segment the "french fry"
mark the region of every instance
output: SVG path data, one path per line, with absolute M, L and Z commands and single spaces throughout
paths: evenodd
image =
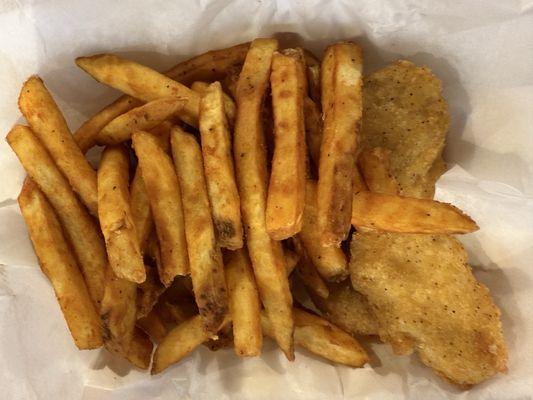
M 228 312 L 228 303 L 221 251 L 216 242 L 215 234 L 207 192 L 200 146 L 193 135 L 185 132 L 180 127 L 173 127 L 171 134 L 171 144 L 174 162 L 180 186 L 185 220 L 185 230 L 193 290 L 200 314 L 204 320 L 206 331 L 215 335 Z
M 362 176 L 357 165 L 354 171 L 353 182 L 353 194 L 354 196 L 358 194 L 359 192 L 364 191 L 368 191 L 368 188 Z
M 97 175 L 98 187 L 98 211 L 100 224 L 105 240 L 109 263 L 115 274 L 118 278 L 124 279 L 141 284 L 146 278 L 145 269 L 139 244 L 137 233 L 133 219 L 130 205 L 129 182 L 129 155 L 127 149 L 121 145 L 107 147 L 103 152 Z
M 87 287 L 66 239 L 63 234 L 60 224 L 50 204 L 44 195 L 31 179 L 27 179 L 18 198 L 18 202 L 42 270 L 50 281 L 53 287 L 60 306 L 76 346 L 80 349 L 92 349 L 100 347 L 103 343 L 99 317 L 88 291 Z
M 157 310 L 153 310 L 145 316 L 137 320 L 137 326 L 150 337 L 153 341 L 157 343 L 161 342 L 168 332 L 162 319 Z
M 293 311 L 295 323 L 294 342 L 298 345 L 317 355 L 334 362 L 354 367 L 361 367 L 369 361 L 368 355 L 355 338 L 339 328 L 318 316 L 294 307 Z M 272 324 L 263 312 L 261 318 L 263 332 L 268 336 L 272 338 Z
M 323 135 L 320 153 L 318 189 L 318 225 L 321 232 L 321 242 L 325 245 L 339 245 L 347 236 L 350 229 L 350 224 L 352 200 L 352 179 L 355 166 L 355 159 L 358 133 L 362 114 L 362 51 L 355 43 L 347 42 L 340 42 L 327 48 L 324 57 L 321 70 L 322 108 L 324 115 Z
M 131 110 L 115 118 L 102 128 L 96 138 L 97 143 L 101 145 L 111 145 L 120 143 L 129 140 L 134 132 L 140 130 L 149 130 L 159 125 L 176 113 L 184 106 L 186 101 L 173 97 L 154 100 Z
M 309 97 L 315 102 L 319 104 L 321 100 L 320 93 L 320 64 L 316 65 L 308 65 L 306 69 Z
M 160 295 L 164 292 L 165 288 L 163 284 L 162 285 L 157 274 L 156 267 L 145 265 L 146 273 L 146 280 L 142 283 L 138 285 L 137 296 L 137 309 L 136 318 L 139 319 L 146 316 L 150 313 L 157 302 Z M 159 251 L 158 247 L 156 251 Z
M 272 322 L 275 337 L 277 342 L 289 360 L 294 360 L 293 339 L 292 298 L 289 287 L 281 244 L 271 239 L 266 230 L 265 216 L 267 191 L 267 176 L 264 140 L 261 117 L 262 102 L 268 85 L 272 56 L 278 45 L 277 41 L 272 39 L 255 39 L 251 46 L 242 69 L 237 87 L 237 100 L 238 111 L 234 135 L 234 157 L 236 161 L 236 175 L 241 201 L 241 207 L 247 238 L 247 244 L 261 299 L 268 315 Z
M 236 66 L 229 69 L 222 83 L 225 90 L 235 99 L 236 97 L 236 93 L 237 81 L 238 83 L 240 73 L 242 69 L 242 65 L 240 66 Z
M 283 240 L 293 236 L 301 230 L 303 209 L 305 200 L 306 151 L 305 140 L 304 109 L 304 84 L 305 80 L 302 57 L 297 51 L 289 55 L 274 53 L 272 60 L 271 86 L 274 121 L 275 143 L 267 200 L 266 215 L 266 223 L 267 231 L 274 240 Z
M 390 167 L 389 152 L 387 149 L 376 147 L 378 148 L 366 149 L 361 152 L 358 159 L 358 163 L 365 182 L 371 192 L 395 195 L 401 195 L 401 189 L 399 186 L 397 181 L 391 173 Z
M 161 372 L 171 365 L 180 361 L 203 343 L 209 339 L 210 335 L 205 329 L 203 319 L 199 314 L 182 323 L 169 332 L 156 349 L 154 355 L 151 373 L 153 375 Z M 228 317 L 224 323 L 230 320 Z
M 390 232 L 407 233 L 446 234 L 456 234 L 469 233 L 479 229 L 474 221 L 460 210 L 452 205 L 428 199 L 421 199 L 402 197 L 370 192 L 361 192 L 353 197 L 353 205 L 352 224 L 357 227 L 361 227 Z
M 297 263 L 296 270 L 301 280 L 308 289 L 321 298 L 327 298 L 329 295 L 329 291 L 328 287 L 319 274 L 316 268 L 312 263 L 303 246 L 300 238 L 296 237 L 292 239 L 296 252 L 299 256 L 299 260 Z
M 208 87 L 201 101 L 199 121 L 204 168 L 209 198 L 219 245 L 232 250 L 243 247 L 243 229 L 241 219 L 240 200 L 235 179 L 233 160 L 231 150 L 231 138 L 226 118 L 223 111 L 222 90 L 219 83 L 215 82 Z
M 32 76 L 23 84 L 18 101 L 20 110 L 30 125 L 34 133 L 50 154 L 59 169 L 68 180 L 71 186 L 92 214 L 97 216 L 97 199 L 96 176 L 95 172 L 80 150 L 72 136 L 65 120 L 54 100 L 40 78 L 36 76 Z
M 340 247 L 336 246 L 324 246 L 320 241 L 321 234 L 318 228 L 317 191 L 316 182 L 308 179 L 306 189 L 306 202 L 304 212 L 302 229 L 298 236 L 301 240 L 304 248 L 312 263 L 322 277 L 328 281 L 342 281 L 348 274 L 347 261 L 344 253 Z
M 227 286 L 228 286 L 230 314 L 233 322 L 233 332 L 235 353 L 241 357 L 248 357 L 257 356 L 261 353 L 262 343 L 262 335 L 260 317 L 261 306 L 250 260 L 246 250 L 240 249 L 238 250 L 225 252 L 225 270 Z
M 235 122 L 236 114 L 236 107 L 235 103 L 231 97 L 222 91 L 222 87 L 219 82 L 214 82 L 211 84 L 204 82 L 200 81 L 196 81 L 191 85 L 191 89 L 195 91 L 204 97 L 208 91 L 209 86 L 216 84 L 220 87 L 222 97 L 223 107 L 224 112 L 226 115 L 228 124 L 233 127 Z
M 148 335 L 139 328 L 135 328 L 132 339 L 130 345 L 126 354 L 126 359 L 131 363 L 138 368 L 143 369 L 147 369 L 150 367 L 150 363 L 153 350 L 153 344 Z
M 314 167 L 315 174 L 318 175 L 318 170 L 320 155 L 320 149 L 322 141 L 322 117 L 320 109 L 316 103 L 307 96 L 304 101 L 305 128 L 306 138 L 306 143 L 311 160 Z
M 300 260 L 300 255 L 296 252 L 289 249 L 284 248 L 284 255 L 286 262 L 286 272 L 287 276 L 291 275 L 291 274 L 297 266 Z
M 101 54 L 88 57 L 80 57 L 76 59 L 76 64 L 99 82 L 106 84 L 146 103 L 161 98 L 172 97 L 183 99 L 185 103 L 178 116 L 185 122 L 196 127 L 198 118 L 200 96 L 182 84 L 158 72 L 138 63 L 109 54 Z
M 108 268 L 106 276 L 105 290 L 100 313 L 103 326 L 103 335 L 105 347 L 110 351 L 127 358 L 129 348 L 134 334 L 136 319 L 136 296 L 137 292 L 136 283 L 116 277 L 111 268 Z
M 94 221 L 73 191 L 68 182 L 54 163 L 50 155 L 28 127 L 17 124 L 7 135 L 7 140 L 31 178 L 43 192 L 55 210 L 67 237 L 72 246 L 80 266 L 88 288 L 97 309 L 99 309 L 104 292 L 105 272 L 107 268 L 107 257 L 104 242 Z
M 188 274 L 189 265 L 184 226 L 184 221 L 179 183 L 170 157 L 161 149 L 153 135 L 146 132 L 139 131 L 132 136 L 134 149 L 138 158 L 149 200 L 159 242 L 163 267 L 159 271 L 161 282 L 166 286 L 170 285 L 175 276 Z
M 142 102 L 130 96 L 120 96 L 117 100 L 105 107 L 92 117 L 83 123 L 76 131 L 73 135 L 75 141 L 82 152 L 85 153 L 97 144 L 96 138 L 102 128 L 118 116 L 123 114 L 136 107 L 142 105 Z

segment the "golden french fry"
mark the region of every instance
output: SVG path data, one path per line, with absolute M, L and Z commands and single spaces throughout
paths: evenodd
M 109 350 L 126 358 L 128 354 L 128 350 L 134 334 L 136 319 L 136 302 L 137 288 L 136 283 L 116 277 L 111 269 L 107 269 L 105 290 L 100 313 L 103 325 L 103 334 L 105 347 Z
M 76 64 L 98 81 L 108 85 L 140 100 L 147 102 L 162 98 L 171 97 L 183 99 L 185 103 L 177 116 L 196 128 L 198 117 L 200 96 L 182 84 L 158 72 L 138 63 L 109 54 L 101 54 L 88 57 L 80 57 L 76 59 Z
M 139 328 L 135 328 L 131 342 L 126 354 L 126 359 L 131 363 L 138 368 L 143 369 L 148 369 L 150 365 L 151 358 L 153 350 L 153 344 L 148 335 Z
M 262 343 L 262 335 L 260 319 L 260 314 L 261 306 L 250 260 L 246 250 L 240 249 L 235 251 L 229 251 L 225 252 L 225 271 L 229 297 L 229 305 L 230 313 L 233 323 L 234 350 L 237 355 L 243 357 L 257 356 L 261 353 Z
M 195 91 L 204 97 L 208 91 L 209 86 L 216 84 L 220 87 L 223 105 L 223 110 L 227 118 L 228 125 L 234 126 L 236 115 L 236 107 L 235 103 L 231 97 L 222 91 L 222 87 L 219 82 L 214 82 L 210 84 L 206 82 L 196 81 L 191 85 L 191 89 Z
M 61 112 L 41 79 L 36 76 L 31 76 L 24 84 L 21 90 L 18 102 L 20 110 L 30 125 L 34 133 L 47 150 L 59 169 L 68 180 L 71 186 L 92 214 L 97 216 L 97 198 L 96 173 L 82 153 L 73 138 L 65 120 Z
M 354 367 L 361 367 L 370 360 L 367 354 L 354 337 L 329 322 L 318 316 L 294 307 L 293 311 L 295 323 L 294 342 L 298 345 L 317 355 L 334 362 Z M 272 324 L 263 312 L 261 318 L 263 332 L 268 336 L 272 338 Z
M 306 136 L 306 143 L 312 163 L 314 167 L 315 174 L 317 175 L 320 155 L 320 149 L 322 141 L 322 115 L 319 106 L 314 101 L 307 97 L 306 97 L 304 101 L 305 130 Z
M 274 240 L 282 240 L 293 236 L 301 230 L 303 209 L 305 200 L 306 153 L 304 115 L 304 81 L 303 62 L 300 54 L 296 52 L 291 55 L 286 55 L 279 53 L 274 53 L 272 60 L 271 86 L 274 121 L 275 143 L 267 200 L 266 215 L 266 223 L 267 231 Z
M 229 249 L 237 249 L 243 247 L 243 231 L 241 219 L 240 200 L 235 180 L 233 160 L 231 149 L 231 138 L 223 108 L 222 91 L 220 84 L 216 81 L 207 88 L 200 104 L 200 113 L 199 122 L 206 183 L 219 245 Z
M 311 180 L 307 180 L 306 191 L 306 200 L 304 212 L 302 229 L 298 236 L 301 240 L 304 248 L 312 263 L 322 277 L 328 281 L 342 281 L 348 274 L 347 261 L 344 253 L 340 247 L 336 246 L 324 246 L 320 240 L 321 234 L 318 228 L 317 191 L 316 181 Z
M 137 298 L 137 312 L 136 317 L 139 319 L 148 315 L 152 310 L 158 300 L 160 295 L 164 292 L 165 286 L 159 281 L 159 277 L 157 275 L 156 267 L 145 265 L 146 273 L 146 280 L 142 283 L 138 285 Z M 158 246 L 157 242 L 155 246 Z M 156 251 L 159 251 L 158 247 Z
M 358 163 L 365 182 L 371 192 L 381 193 L 393 195 L 401 195 L 401 189 L 391 172 L 389 155 L 390 151 L 384 148 L 377 147 L 370 149 L 366 149 L 361 152 L 358 159 Z
M 65 177 L 61 173 L 44 147 L 27 126 L 17 125 L 7 135 L 7 140 L 31 178 L 43 192 L 55 210 L 69 241 L 72 246 L 88 287 L 89 292 L 98 310 L 104 293 L 105 272 L 107 268 L 107 257 L 104 242 L 94 221 L 73 191 Z
M 18 202 L 42 270 L 50 281 L 53 287 L 60 306 L 76 346 L 80 349 L 92 349 L 100 347 L 103 343 L 99 317 L 88 291 L 87 287 L 68 243 L 64 236 L 59 222 L 51 206 L 44 195 L 31 179 L 27 179 L 18 198 Z
M 142 102 L 130 96 L 121 96 L 117 100 L 105 107 L 92 117 L 83 123 L 76 131 L 73 135 L 75 141 L 82 152 L 85 153 L 97 144 L 96 138 L 101 129 L 118 116 L 123 114 L 136 107 L 142 105 Z
M 185 235 L 183 211 L 179 183 L 171 159 L 158 144 L 154 136 L 146 132 L 139 131 L 132 136 L 134 149 L 138 158 L 150 204 L 161 251 L 162 267 L 159 271 L 161 282 L 166 286 L 170 285 L 175 276 L 188 274 L 189 264 Z
M 289 249 L 284 248 L 284 255 L 286 262 L 286 272 L 287 276 L 291 275 L 291 274 L 297 266 L 300 260 L 300 255 L 296 252 Z
M 156 349 L 154 355 L 151 373 L 155 374 L 159 373 L 171 365 L 178 362 L 210 338 L 210 334 L 205 330 L 203 318 L 198 314 L 182 323 L 169 332 Z M 225 322 L 229 321 L 228 317 Z
M 362 176 L 357 165 L 354 171 L 353 182 L 353 194 L 354 196 L 360 192 L 363 191 L 368 191 L 368 188 Z
M 204 319 L 206 330 L 214 335 L 228 312 L 228 303 L 221 251 L 216 242 L 215 234 L 207 192 L 200 146 L 193 135 L 185 132 L 180 127 L 173 127 L 171 134 L 171 144 L 174 162 L 180 186 L 185 220 L 185 229 L 191 277 L 196 300 L 200 314 Z
M 272 39 L 256 39 L 252 43 L 241 72 L 237 87 L 237 100 L 238 111 L 234 135 L 234 157 L 236 161 L 236 175 L 241 201 L 241 207 L 247 238 L 247 244 L 261 299 L 268 315 L 272 322 L 276 340 L 288 359 L 294 360 L 293 339 L 292 298 L 286 273 L 285 261 L 280 243 L 271 239 L 267 232 L 265 219 L 267 188 L 267 169 L 261 115 L 262 102 L 268 85 L 272 56 L 278 45 L 277 41 Z
M 108 145 L 117 144 L 129 140 L 134 132 L 140 130 L 149 130 L 161 124 L 167 119 L 178 112 L 185 104 L 184 100 L 174 97 L 154 100 L 131 110 L 115 118 L 102 128 L 96 138 L 97 143 L 101 145 Z
M 353 197 L 353 205 L 352 224 L 357 227 L 361 227 L 390 232 L 409 233 L 444 234 L 457 234 L 473 232 L 479 229 L 474 221 L 460 210 L 452 205 L 428 199 L 421 199 L 402 197 L 370 192 L 361 192 Z
M 153 309 L 152 311 L 145 316 L 137 320 L 137 326 L 149 336 L 153 341 L 157 343 L 161 342 L 168 332 L 162 319 L 157 310 Z
M 306 287 L 319 297 L 326 298 L 329 296 L 329 291 L 328 287 L 319 274 L 316 268 L 312 263 L 298 236 L 292 239 L 296 252 L 299 256 L 296 268 L 299 277 Z
M 326 50 L 322 64 L 322 108 L 324 115 L 323 135 L 320 153 L 318 189 L 318 225 L 321 232 L 321 242 L 325 245 L 339 245 L 348 235 L 350 228 L 350 224 L 352 200 L 352 182 L 355 165 L 357 139 L 362 113 L 362 52 L 359 46 L 351 42 L 340 42 L 330 46 Z
M 121 145 L 107 147 L 103 152 L 97 175 L 98 187 L 98 211 L 100 224 L 105 240 L 109 263 L 116 277 L 138 283 L 143 282 L 146 278 L 145 270 L 136 230 L 131 211 L 129 189 L 129 155 L 127 149 Z

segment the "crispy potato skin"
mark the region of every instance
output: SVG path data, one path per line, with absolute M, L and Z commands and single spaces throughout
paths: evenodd
M 378 233 L 355 233 L 351 245 L 351 280 L 355 289 L 365 295 L 379 323 L 379 336 L 383 341 L 391 344 L 395 352 L 401 354 L 417 351 L 423 363 L 429 366 L 439 375 L 460 386 L 465 387 L 478 383 L 506 369 L 507 351 L 503 336 L 499 310 L 493 302 L 487 288 L 476 280 L 467 261 L 466 252 L 460 243 L 451 236 L 441 235 Z

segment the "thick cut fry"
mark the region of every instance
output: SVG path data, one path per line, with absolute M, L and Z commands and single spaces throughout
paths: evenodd
M 60 306 L 76 346 L 80 349 L 91 349 L 100 347 L 103 343 L 99 317 L 77 264 L 66 239 L 63 234 L 60 224 L 51 206 L 43 194 L 33 181 L 27 179 L 18 198 L 18 202 L 43 273 L 47 276 L 53 287 Z
M 275 143 L 267 200 L 266 217 L 267 231 L 274 240 L 282 240 L 293 236 L 301 230 L 303 209 L 305 200 L 306 151 L 305 140 L 304 109 L 304 81 L 303 62 L 299 54 L 289 55 L 274 53 L 272 60 L 271 86 L 274 121 Z
M 103 325 L 103 332 L 104 342 L 107 349 L 124 357 L 127 358 L 128 352 L 134 333 L 136 318 L 136 299 L 137 289 L 135 283 L 116 277 L 112 270 L 108 269 L 104 295 L 100 312 Z
M 272 55 L 279 45 L 275 39 L 256 39 L 251 45 L 237 85 L 237 99 L 238 110 L 234 138 L 234 157 L 236 161 L 236 174 L 241 200 L 241 208 L 247 236 L 247 244 L 261 299 L 268 315 L 272 322 L 276 341 L 290 360 L 294 359 L 293 340 L 292 298 L 289 287 L 281 244 L 271 239 L 266 230 L 265 211 L 266 211 L 267 177 L 264 137 L 262 129 L 261 113 L 262 103 L 268 84 Z
M 341 42 L 327 47 L 322 64 L 322 108 L 324 115 L 324 123 L 319 165 L 318 198 L 318 223 L 321 234 L 321 242 L 325 245 L 338 245 L 347 237 L 350 227 L 352 195 L 352 183 L 358 134 L 361 121 L 362 109 L 362 52 L 359 46 L 350 42 Z
M 250 260 L 245 249 L 240 249 L 233 252 L 229 251 L 225 253 L 225 271 L 229 297 L 229 305 L 230 313 L 233 323 L 233 332 L 235 353 L 241 357 L 246 357 L 257 356 L 261 353 L 262 343 L 262 335 L 260 317 L 261 306 Z
M 30 125 L 34 133 L 50 154 L 59 169 L 68 180 L 71 186 L 93 215 L 97 216 L 97 200 L 96 173 L 86 159 L 73 138 L 64 118 L 51 95 L 40 78 L 32 75 L 24 84 L 21 90 L 18 102 L 20 110 Z
M 401 195 L 401 190 L 396 180 L 391 172 L 389 154 L 390 156 L 390 151 L 379 147 L 363 150 L 359 156 L 358 163 L 365 182 L 371 192 L 381 193 L 395 195 Z
M 222 90 L 219 83 L 215 82 L 208 87 L 201 101 L 199 122 L 201 138 L 201 143 L 204 162 L 204 170 L 207 183 L 207 188 L 219 245 L 232 250 L 243 247 L 243 231 L 241 219 L 240 200 L 236 184 L 231 146 L 231 139 L 226 118 L 223 111 Z
M 161 282 L 166 286 L 170 285 L 175 276 L 188 274 L 189 265 L 185 235 L 183 211 L 180 190 L 177 176 L 171 159 L 159 146 L 155 137 L 146 132 L 138 132 L 133 135 L 133 146 L 138 158 L 149 200 L 159 242 L 163 267 L 159 271 Z
M 151 266 L 145 265 L 146 273 L 146 280 L 142 283 L 138 285 L 137 298 L 137 320 L 149 314 L 157 302 L 160 295 L 164 292 L 165 288 L 163 284 L 162 285 L 157 274 L 157 268 Z M 156 252 L 159 252 L 159 248 L 157 248 Z M 156 246 L 158 246 L 156 238 Z M 159 256 L 155 257 L 159 259 Z
M 89 291 L 98 310 L 104 293 L 105 272 L 107 268 L 107 258 L 104 242 L 94 221 L 72 190 L 66 179 L 61 173 L 44 147 L 29 128 L 18 124 L 7 134 L 7 140 L 31 178 L 43 192 L 56 211 L 58 217 L 72 246 L 88 287 Z
M 369 357 L 365 351 L 356 340 L 350 335 L 322 318 L 318 316 L 294 307 L 293 312 L 295 324 L 294 338 L 295 344 L 300 346 L 317 355 L 334 362 L 354 367 L 361 367 L 369 361 Z M 272 337 L 273 333 L 273 328 L 271 323 L 263 312 L 261 315 L 261 322 L 263 331 L 267 336 Z
M 193 135 L 185 132 L 180 127 L 174 127 L 171 133 L 171 144 L 174 162 L 180 184 L 185 222 L 185 229 L 191 276 L 194 292 L 200 315 L 204 318 L 206 331 L 214 335 L 228 312 L 228 303 L 221 251 L 216 242 L 215 234 L 207 192 L 200 146 Z
M 102 128 L 118 116 L 123 114 L 136 107 L 142 105 L 142 102 L 130 96 L 122 96 L 101 110 L 96 114 L 81 125 L 73 135 L 76 142 L 82 153 L 85 153 L 97 144 L 96 138 Z
M 220 86 L 221 95 L 222 99 L 223 107 L 223 111 L 227 118 L 227 122 L 233 127 L 235 122 L 236 114 L 236 107 L 235 103 L 231 97 L 222 91 L 222 87 L 219 82 L 214 82 L 210 85 L 216 85 Z M 203 97 L 207 94 L 210 84 L 205 82 L 197 81 L 191 85 L 191 89 L 197 92 Z
M 313 174 L 317 176 L 318 174 L 318 170 L 320 154 L 320 149 L 322 141 L 322 117 L 319 106 L 314 101 L 307 97 L 306 97 L 304 101 L 305 130 L 306 138 L 306 143 L 313 166 Z
M 179 113 L 179 117 L 189 124 L 196 127 L 198 118 L 200 96 L 182 84 L 158 72 L 138 63 L 109 54 L 101 54 L 88 57 L 80 57 L 76 59 L 76 64 L 98 81 L 108 85 L 138 99 L 147 102 L 166 97 L 174 97 L 184 99 L 185 103 Z
M 154 342 L 158 343 L 162 341 L 167 334 L 167 330 L 163 321 L 158 311 L 154 309 L 145 316 L 137 320 L 137 326 L 149 336 Z
M 449 234 L 457 234 L 473 232 L 479 229 L 473 220 L 453 205 L 428 199 L 421 199 L 402 197 L 369 192 L 359 192 L 353 199 L 352 224 L 357 227 L 364 227 L 382 231 L 404 233 Z
M 182 323 L 169 332 L 156 349 L 154 355 L 151 373 L 155 374 L 159 373 L 171 365 L 178 362 L 210 338 L 210 334 L 205 330 L 203 318 L 198 314 Z M 224 324 L 228 322 L 230 318 L 227 318 Z
M 138 368 L 143 369 L 147 369 L 150 367 L 150 363 L 153 350 L 153 344 L 148 335 L 138 328 L 135 328 L 131 342 L 126 355 L 126 359 L 131 363 Z
M 364 191 L 368 191 L 368 188 L 365 182 L 362 177 L 358 167 L 356 166 L 355 171 L 354 169 L 353 184 L 353 194 L 354 196 L 358 194 L 359 192 Z
M 146 278 L 145 270 L 130 206 L 129 183 L 129 155 L 127 149 L 121 145 L 107 147 L 103 152 L 98 171 L 98 211 L 100 224 L 105 240 L 109 263 L 116 277 L 138 283 L 143 282 Z
M 108 145 L 117 144 L 129 140 L 134 132 L 140 130 L 149 130 L 159 125 L 164 121 L 178 112 L 185 104 L 184 100 L 173 97 L 154 100 L 131 110 L 115 118 L 102 128 L 96 139 L 98 144 L 103 145 Z
M 326 284 L 321 277 L 312 263 L 303 246 L 300 238 L 297 237 L 292 239 L 296 251 L 299 256 L 299 260 L 297 264 L 297 272 L 299 277 L 306 287 L 319 297 L 326 298 L 329 296 L 329 290 Z
M 321 276 L 328 281 L 341 281 L 348 275 L 347 262 L 345 254 L 339 246 L 324 246 L 320 240 L 320 232 L 318 228 L 318 213 L 316 201 L 317 197 L 317 191 L 316 182 L 308 179 L 306 189 L 306 200 L 304 212 L 302 229 L 298 236 L 301 239 L 303 246 L 311 261 Z

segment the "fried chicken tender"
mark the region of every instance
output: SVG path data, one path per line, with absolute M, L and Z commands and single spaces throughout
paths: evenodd
M 487 288 L 476 280 L 467 261 L 467 253 L 457 239 L 446 235 L 402 234 L 365 232 L 355 234 L 352 239 L 350 272 L 353 286 L 366 297 L 378 320 L 380 339 L 390 344 L 396 354 L 407 354 L 414 350 L 418 353 L 423 363 L 432 368 L 436 374 L 453 383 L 465 388 L 482 381 L 500 372 L 506 371 L 507 351 L 503 336 L 499 310 L 492 300 Z

